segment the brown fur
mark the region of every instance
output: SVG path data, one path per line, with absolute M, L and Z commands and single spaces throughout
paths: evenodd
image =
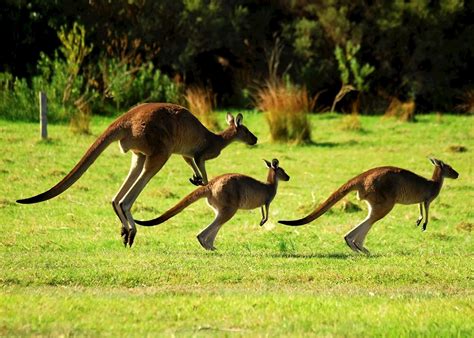
M 270 163 L 266 161 L 269 171 L 266 184 L 247 176 L 239 174 L 225 174 L 212 179 L 207 186 L 200 187 L 185 197 L 177 204 L 162 215 L 152 220 L 144 221 L 134 220 L 137 224 L 148 226 L 158 225 L 164 222 L 179 213 L 191 204 L 200 199 L 206 197 L 209 205 L 214 209 L 216 216 L 213 222 L 200 233 L 197 237 L 201 245 L 208 250 L 215 250 L 214 241 L 216 236 L 222 225 L 232 218 L 238 209 L 253 209 L 261 207 L 262 215 L 261 226 L 267 221 L 269 206 L 276 194 L 278 183 L 279 180 L 288 181 L 289 177 L 282 168 L 279 167 L 278 160 L 275 159 Z
M 227 115 L 228 128 L 219 134 L 214 134 L 207 129 L 185 108 L 177 105 L 162 103 L 146 103 L 134 107 L 114 121 L 92 145 L 78 163 L 64 179 L 47 191 L 33 197 L 16 201 L 25 204 L 36 203 L 50 199 L 62 193 L 78 180 L 82 175 L 104 150 L 114 141 L 118 141 L 123 152 L 132 151 L 132 164 L 128 175 L 112 202 L 113 207 L 122 224 L 122 236 L 125 245 L 132 245 L 136 234 L 136 228 L 130 210 L 134 202 L 147 183 L 163 166 L 172 154 L 181 154 L 195 172 L 191 182 L 196 185 L 207 185 L 207 176 L 205 166 L 205 161 L 217 157 L 223 148 L 235 140 L 239 140 L 251 145 L 256 143 L 257 139 L 242 123 L 242 115 L 238 114 L 235 120 L 231 114 Z
M 323 203 L 307 216 L 301 219 L 289 221 L 278 221 L 282 224 L 295 226 L 309 223 L 322 215 L 347 194 L 352 191 L 357 191 L 358 197 L 368 203 L 369 211 L 367 218 L 348 233 L 345 237 L 346 244 L 353 250 L 368 253 L 368 251 L 364 246 L 365 237 L 373 224 L 384 217 L 391 211 L 395 204 L 420 204 L 420 216 L 416 222 L 418 226 L 424 218 L 423 231 L 427 229 L 429 205 L 438 195 L 442 186 L 444 178 L 458 178 L 458 173 L 447 164 L 435 159 L 430 159 L 435 166 L 433 175 L 431 180 L 426 179 L 410 171 L 394 167 L 380 167 L 371 169 L 351 179 L 337 190 Z M 425 215 L 423 218 L 423 206 L 425 211 Z

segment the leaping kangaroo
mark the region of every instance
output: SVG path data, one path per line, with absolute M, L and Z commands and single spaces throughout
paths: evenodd
M 348 233 L 344 237 L 347 244 L 353 251 L 369 254 L 369 251 L 363 246 L 366 236 L 373 224 L 384 217 L 391 211 L 395 204 L 415 204 L 419 203 L 420 215 L 416 222 L 418 226 L 424 218 L 423 231 L 425 231 L 428 223 L 428 213 L 430 204 L 438 195 L 442 187 L 444 178 L 456 179 L 459 175 L 451 166 L 437 159 L 429 159 L 435 167 L 431 180 L 426 179 L 410 171 L 394 167 L 379 167 L 371 169 L 351 179 L 337 190 L 324 202 L 311 213 L 302 219 L 287 221 L 278 221 L 282 224 L 296 226 L 306 224 L 316 219 L 325 213 L 337 202 L 351 191 L 357 191 L 358 198 L 366 201 L 368 205 L 368 216 Z M 423 206 L 426 214 L 423 217 Z
M 131 167 L 127 177 L 112 201 L 113 208 L 122 223 L 121 235 L 125 246 L 132 246 L 136 233 L 136 228 L 130 209 L 138 196 L 152 177 L 160 170 L 172 154 L 180 154 L 193 170 L 194 174 L 190 181 L 196 185 L 204 185 L 208 183 L 204 161 L 218 157 L 222 149 L 232 142 L 238 140 L 253 146 L 257 141 L 257 137 L 250 132 L 242 123 L 243 117 L 239 113 L 235 119 L 229 112 L 227 117 L 228 128 L 218 134 L 214 134 L 201 124 L 198 119 L 185 108 L 178 105 L 162 103 L 146 103 L 134 107 L 114 121 L 90 147 L 72 170 L 58 183 L 46 192 L 29 198 L 17 200 L 18 203 L 28 204 L 41 202 L 52 198 L 62 193 L 77 181 L 99 156 L 111 143 L 118 141 L 122 152 L 132 151 L 132 158 Z
M 279 163 L 277 159 L 273 159 L 271 163 L 265 160 L 265 162 L 269 170 L 266 183 L 261 182 L 250 177 L 240 174 L 224 174 L 213 179 L 205 186 L 198 188 L 185 197 L 176 205 L 157 218 L 146 221 L 135 220 L 136 223 L 145 226 L 152 226 L 160 224 L 178 214 L 191 204 L 200 199 L 206 197 L 208 203 L 214 210 L 216 214 L 214 221 L 201 232 L 197 237 L 201 246 L 208 250 L 215 250 L 214 243 L 216 236 L 222 225 L 232 218 L 238 209 L 253 209 L 261 207 L 262 217 L 260 223 L 261 227 L 268 219 L 269 206 L 276 194 L 279 180 L 288 181 L 290 178 L 286 173 L 283 168 L 279 167 Z

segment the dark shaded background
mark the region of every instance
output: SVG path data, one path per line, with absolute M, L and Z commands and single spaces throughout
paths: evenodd
M 386 108 L 387 99 L 395 97 L 401 100 L 415 99 L 418 111 L 455 111 L 463 92 L 473 88 L 474 61 L 474 2 L 453 0 L 443 1 L 284 1 L 186 1 L 182 0 L 138 1 L 97 1 L 93 0 L 33 1 L 14 1 L 2 0 L 0 8 L 0 29 L 2 33 L 2 50 L 0 54 L 0 71 L 7 71 L 17 76 L 27 78 L 35 74 L 40 51 L 50 55 L 61 45 L 56 33 L 60 27 L 78 22 L 87 29 L 87 42 L 95 47 L 85 62 L 95 64 L 102 58 L 124 58 L 130 62 L 152 61 L 155 66 L 177 81 L 208 86 L 216 93 L 218 105 L 222 107 L 246 105 L 245 89 L 250 89 L 268 77 L 268 57 L 277 37 L 284 46 L 280 61 L 280 71 L 286 73 L 294 83 L 306 86 L 312 94 L 324 91 L 320 97 L 320 104 L 329 104 L 342 84 L 333 50 L 349 41 L 362 45 L 357 57 L 359 62 L 372 64 L 376 70 L 370 77 L 370 89 L 363 97 L 363 112 L 377 113 Z

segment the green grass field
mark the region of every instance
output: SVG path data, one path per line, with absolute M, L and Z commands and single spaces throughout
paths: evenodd
M 120 225 L 109 203 L 128 171 L 130 156 L 121 154 L 117 145 L 111 146 L 76 184 L 57 198 L 37 205 L 17 205 L 14 200 L 41 193 L 56 183 L 69 171 L 111 119 L 94 118 L 91 136 L 71 135 L 67 126 L 50 125 L 48 141 L 38 141 L 38 125 L 0 121 L 0 256 L 0 336 L 7 336 L 121 336 L 169 335 L 192 336 L 212 335 L 221 336 L 456 336 L 474 336 L 474 249 L 472 238 L 474 219 L 474 167 L 473 163 L 474 133 L 472 117 L 421 115 L 415 124 L 377 117 L 362 117 L 362 131 L 345 131 L 340 127 L 343 116 L 333 114 L 311 115 L 314 145 L 301 146 L 269 143 L 267 125 L 261 114 L 246 112 L 243 121 L 260 139 L 255 148 L 233 143 L 216 159 L 206 163 L 209 177 L 228 172 L 238 172 L 262 179 L 266 178 L 267 170 L 262 159 L 277 158 L 291 177 L 291 181 L 280 183 L 277 195 L 270 207 L 270 219 L 264 227 L 259 226 L 260 210 L 240 211 L 223 227 L 216 240 L 217 252 L 208 252 L 201 248 L 195 237 L 215 216 L 202 199 L 163 225 L 139 229 L 132 249 L 122 247 Z M 351 194 L 346 199 L 362 209 L 342 208 L 342 202 L 313 223 L 295 228 L 279 225 L 276 220 L 302 217 L 348 179 L 369 168 L 384 165 L 400 166 L 430 178 L 433 168 L 428 158 L 434 156 L 452 165 L 460 174 L 459 180 L 446 180 L 440 195 L 431 205 L 428 231 L 424 233 L 415 225 L 419 206 L 398 206 L 372 229 L 366 240 L 371 256 L 353 254 L 343 240 L 344 233 L 366 217 L 366 206 Z M 179 156 L 173 156 L 142 193 L 133 209 L 135 218 L 146 219 L 159 215 L 194 188 L 187 180 L 193 173 Z M 218 116 L 224 126 L 224 113 Z

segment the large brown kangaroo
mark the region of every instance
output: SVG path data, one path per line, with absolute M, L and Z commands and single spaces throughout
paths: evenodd
M 353 178 L 343 185 L 309 215 L 301 219 L 288 221 L 278 221 L 282 224 L 296 226 L 309 223 L 322 215 L 347 194 L 352 191 L 357 191 L 358 198 L 366 201 L 368 205 L 368 217 L 345 235 L 345 241 L 352 250 L 370 254 L 364 246 L 366 236 L 373 224 L 388 214 L 396 204 L 415 204 L 419 203 L 420 215 L 416 222 L 418 226 L 424 218 L 423 231 L 425 231 L 428 223 L 428 214 L 430 203 L 438 196 L 445 177 L 454 179 L 458 178 L 458 173 L 450 166 L 437 159 L 430 159 L 435 167 L 431 180 L 426 179 L 410 171 L 394 167 L 379 167 L 371 169 Z M 425 216 L 423 216 L 423 206 L 425 211 Z
M 207 129 L 185 108 L 178 105 L 162 103 L 146 103 L 134 107 L 114 121 L 97 140 L 93 143 L 73 169 L 62 180 L 49 190 L 33 197 L 17 200 L 18 203 L 27 204 L 41 202 L 52 198 L 60 194 L 74 184 L 106 148 L 115 141 L 119 141 L 119 146 L 123 152 L 132 151 L 132 161 L 129 173 L 119 190 L 112 201 L 112 205 L 122 224 L 121 236 L 125 245 L 132 246 L 136 233 L 136 228 L 130 209 L 138 196 L 148 182 L 163 166 L 172 154 L 180 154 L 193 170 L 194 174 L 190 181 L 196 185 L 204 185 L 208 183 L 205 165 L 205 161 L 217 157 L 223 149 L 236 139 L 253 146 L 258 140 L 242 123 L 243 117 L 239 113 L 235 119 L 229 112 L 227 116 L 228 128 L 219 134 L 215 134 Z
M 200 187 L 185 197 L 177 204 L 162 215 L 152 220 L 144 221 L 135 220 L 136 223 L 145 226 L 151 226 L 160 224 L 181 212 L 184 209 L 199 199 L 206 197 L 208 203 L 214 210 L 216 214 L 215 220 L 197 236 L 200 244 L 207 250 L 215 250 L 214 243 L 216 236 L 222 225 L 232 218 L 238 209 L 253 209 L 261 207 L 262 217 L 260 223 L 261 227 L 268 219 L 269 206 L 276 194 L 279 180 L 288 181 L 290 178 L 286 173 L 283 168 L 279 167 L 279 163 L 277 159 L 273 159 L 272 163 L 265 161 L 269 170 L 266 184 L 247 176 L 239 174 L 225 174 L 212 179 L 207 186 Z

